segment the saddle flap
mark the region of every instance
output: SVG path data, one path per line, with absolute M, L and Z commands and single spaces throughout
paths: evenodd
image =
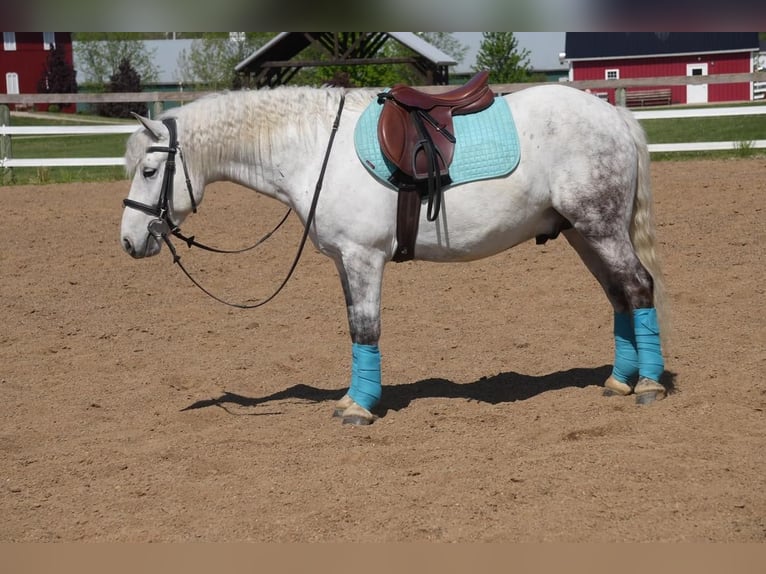
M 416 125 L 409 111 L 391 101 L 387 101 L 383 107 L 378 125 L 378 136 L 382 152 L 386 158 L 398 167 L 401 172 L 416 181 L 428 180 L 432 160 L 428 146 L 431 145 L 435 154 L 436 170 L 439 176 L 446 176 L 454 154 L 454 144 L 446 138 L 443 132 L 428 122 L 421 122 L 421 129 Z M 438 125 L 443 126 L 451 133 L 453 128 L 450 115 L 444 113 L 432 115 Z M 427 142 L 420 130 L 424 128 L 431 140 Z
M 402 163 L 402 159 L 405 154 L 405 147 L 404 142 L 409 139 L 409 134 L 410 120 L 408 112 L 399 106 L 384 104 L 378 124 L 378 136 L 381 148 L 387 158 L 393 163 L 398 166 Z

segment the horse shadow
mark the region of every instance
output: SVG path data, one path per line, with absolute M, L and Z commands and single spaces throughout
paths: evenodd
M 528 375 L 510 371 L 482 378 L 469 383 L 458 383 L 442 378 L 431 378 L 412 382 L 384 386 L 383 397 L 375 412 L 382 417 L 390 411 L 399 411 L 408 407 L 413 400 L 427 398 L 464 399 L 487 403 L 493 405 L 528 400 L 543 393 L 570 388 L 584 388 L 592 386 L 601 386 L 611 372 L 611 364 L 594 368 L 575 368 L 539 376 Z M 284 390 L 260 397 L 248 397 L 226 391 L 218 397 L 197 401 L 180 410 L 185 411 L 218 406 L 230 414 L 267 415 L 279 415 L 280 411 L 238 413 L 230 410 L 229 406 L 254 407 L 289 400 L 316 402 L 338 401 L 345 394 L 346 389 L 325 389 L 305 384 L 296 384 Z M 674 392 L 675 373 L 666 372 L 661 381 L 670 393 Z

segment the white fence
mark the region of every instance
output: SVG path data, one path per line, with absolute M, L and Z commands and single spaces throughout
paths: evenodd
M 110 125 L 46 126 L 15 126 L 0 125 L 0 138 L 7 136 L 54 135 L 84 135 L 129 134 L 139 129 L 137 125 L 121 124 Z M 760 115 L 766 115 L 766 103 L 765 105 L 722 108 L 708 108 L 649 110 L 637 110 L 632 112 L 639 119 L 658 119 Z M 45 166 L 50 167 L 73 166 L 115 166 L 124 165 L 124 157 L 66 158 L 16 158 L 0 157 L 0 168 L 31 167 Z M 766 139 L 750 141 L 732 141 L 649 144 L 649 152 L 707 151 L 712 150 L 733 150 L 744 146 L 761 149 L 766 148 Z
M 754 115 L 766 115 L 766 105 L 736 107 L 724 108 L 705 108 L 653 110 L 638 110 L 632 112 L 637 119 L 669 119 L 703 117 L 724 117 Z M 648 145 L 649 152 L 676 152 L 699 151 L 732 150 L 744 147 L 762 149 L 766 148 L 766 139 L 738 141 L 715 141 L 680 143 L 657 143 Z
M 125 125 L 111 124 L 109 125 L 47 126 L 12 126 L 0 125 L 0 137 L 6 136 L 55 135 L 93 135 L 116 134 L 128 134 L 136 131 L 138 125 Z M 124 165 L 124 157 L 64 158 L 7 158 L 0 158 L 0 168 L 29 167 L 41 167 L 108 166 Z

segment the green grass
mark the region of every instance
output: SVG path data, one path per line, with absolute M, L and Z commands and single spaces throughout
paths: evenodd
M 128 134 L 110 134 L 89 136 L 75 135 L 35 136 L 14 136 L 12 140 L 13 158 L 37 158 L 42 157 L 46 158 L 65 157 L 116 157 L 124 155 Z
M 742 158 L 766 155 L 766 150 L 753 148 L 751 144 L 753 140 L 766 139 L 766 116 L 762 115 L 697 118 L 656 119 L 640 120 L 646 132 L 649 143 L 677 143 L 701 141 L 733 141 L 740 142 L 736 149 L 728 151 L 671 152 L 652 153 L 651 157 L 653 161 L 717 158 Z
M 119 157 L 125 154 L 125 145 L 129 134 L 107 134 L 90 136 L 76 135 L 30 136 L 12 136 L 12 156 L 17 159 L 34 158 L 79 157 Z M 0 183 L 15 185 L 119 180 L 125 178 L 124 168 L 120 166 L 80 166 L 76 167 L 42 167 L 16 168 L 0 173 Z M 91 124 L 95 122 L 100 123 L 130 123 L 134 120 L 111 120 L 107 118 L 66 114 L 47 114 L 47 118 L 34 118 L 14 115 L 11 120 L 13 126 L 38 126 Z
M 736 150 L 727 151 L 652 153 L 652 161 L 679 160 L 698 158 L 730 158 L 766 155 L 766 150 L 751 148 L 750 141 L 766 138 L 766 115 L 710 118 L 643 119 L 641 123 L 646 131 L 649 143 L 671 143 L 701 141 L 737 141 L 742 143 Z M 16 158 L 51 157 L 114 157 L 123 155 L 128 134 L 116 135 L 78 136 L 14 136 L 12 140 L 12 155 Z M 0 184 L 29 184 L 121 180 L 126 178 L 122 166 L 92 167 L 48 168 L 16 168 L 0 173 Z M 50 114 L 43 119 L 13 116 L 12 121 L 15 126 L 36 125 L 72 125 L 78 123 L 129 123 L 133 120 L 110 120 L 105 118 L 63 114 Z
M 120 166 L 91 166 L 69 167 L 46 167 L 43 166 L 7 169 L 0 169 L 0 185 L 29 185 L 57 183 L 94 182 L 103 181 L 117 181 L 126 179 L 124 169 Z
M 701 141 L 749 141 L 759 139 L 766 139 L 766 115 L 741 116 L 706 118 L 647 119 L 641 121 L 650 143 L 675 143 Z

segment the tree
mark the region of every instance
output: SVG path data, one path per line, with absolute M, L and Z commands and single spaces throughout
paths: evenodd
M 141 92 L 141 79 L 139 75 L 132 65 L 129 59 L 125 58 L 119 65 L 117 71 L 110 78 L 110 82 L 107 87 L 109 92 Z M 109 117 L 127 118 L 131 117 L 131 112 L 146 116 L 147 114 L 147 104 L 144 102 L 108 102 L 100 105 L 99 110 L 100 114 Z
M 263 32 L 241 32 L 237 33 L 206 33 L 199 39 L 195 39 L 188 50 L 183 50 L 179 56 L 178 67 L 182 72 L 182 82 L 194 88 L 201 88 L 213 90 L 236 88 L 240 87 L 239 80 L 235 71 L 235 66 L 250 55 L 273 37 L 273 33 Z
M 513 32 L 484 32 L 474 70 L 476 72 L 487 69 L 490 73 L 489 78 L 490 83 L 508 83 L 530 81 L 531 71 L 529 60 L 530 51 L 526 49 L 519 50 L 518 42 Z
M 405 64 L 388 64 L 386 65 L 347 65 L 325 66 L 305 69 L 298 73 L 290 83 L 312 85 L 323 85 L 327 84 L 348 87 L 386 87 L 400 82 L 411 83 L 410 72 Z M 381 57 L 396 57 L 400 55 L 395 47 L 386 45 L 375 55 Z M 329 56 L 322 52 L 317 59 L 325 59 Z
M 138 34 L 132 33 L 77 33 L 72 37 L 76 41 L 74 45 L 80 66 L 85 78 L 84 83 L 88 83 L 97 88 L 103 88 L 111 76 L 115 74 L 123 61 L 127 59 L 145 83 L 152 83 L 157 81 L 159 74 L 157 66 L 153 63 L 156 50 L 150 50 Z
M 400 83 L 414 85 L 423 84 L 423 77 L 409 64 L 387 64 L 381 65 L 331 66 L 318 69 L 314 72 L 300 74 L 295 77 L 299 81 L 306 81 L 310 76 L 314 81 L 310 83 L 320 84 L 324 82 L 342 85 L 358 86 L 385 87 Z M 457 62 L 461 62 L 468 48 L 448 32 L 415 32 L 415 34 L 447 54 L 453 57 Z M 374 56 L 385 58 L 409 57 L 413 54 L 409 48 L 393 40 L 388 40 Z M 349 83 L 339 84 L 336 78 L 341 74 Z M 317 53 L 319 59 L 328 55 Z
M 38 83 L 38 93 L 77 93 L 76 71 L 66 60 L 64 47 L 54 44 L 47 59 L 41 78 Z M 50 111 L 52 108 L 57 109 L 60 104 L 53 102 L 49 106 Z
M 403 81 L 404 65 L 399 64 L 377 65 L 352 65 L 337 65 L 306 67 L 297 72 L 287 83 L 295 85 L 332 85 L 348 87 L 380 87 Z M 325 61 L 336 58 L 334 54 L 325 46 L 318 44 L 311 44 L 294 59 L 301 60 L 311 60 Z M 393 42 L 387 41 L 374 53 L 367 54 L 367 57 L 397 57 L 402 55 Z M 353 44 L 358 33 L 347 33 L 346 41 Z

